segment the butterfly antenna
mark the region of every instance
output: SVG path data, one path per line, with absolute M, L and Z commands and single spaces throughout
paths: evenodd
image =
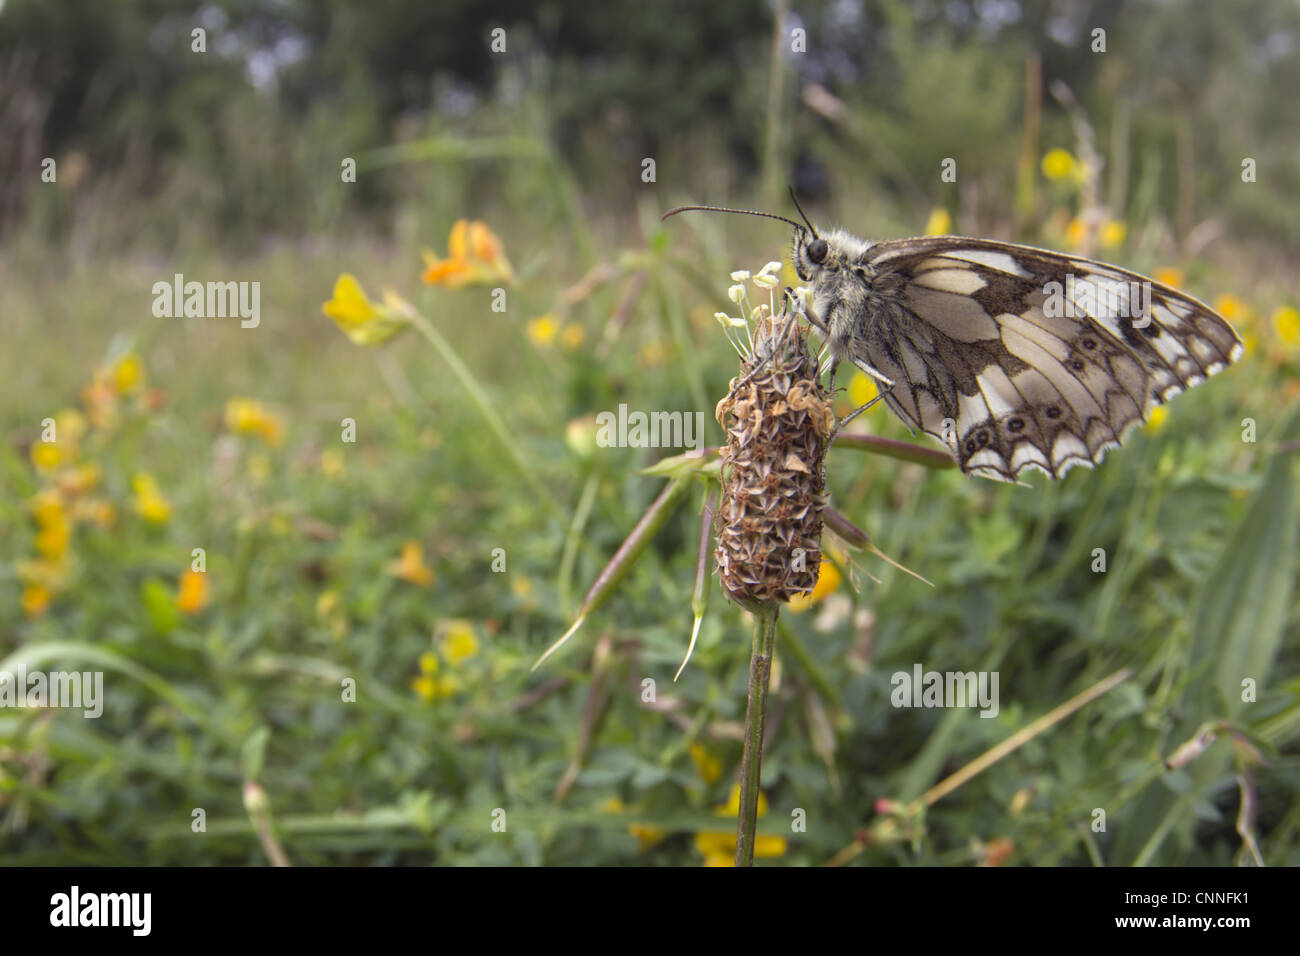
M 798 223 L 785 217 L 760 211 L 703 205 L 690 205 L 676 207 L 664 213 L 661 217 L 661 221 L 679 213 L 687 211 L 709 211 L 751 215 L 769 218 L 784 222 L 792 226 L 797 230 L 802 231 L 804 227 Z
M 814 239 L 818 238 L 816 232 L 808 218 L 804 212 L 798 201 L 792 185 L 789 189 L 790 196 L 801 217 L 807 225 L 807 227 Z

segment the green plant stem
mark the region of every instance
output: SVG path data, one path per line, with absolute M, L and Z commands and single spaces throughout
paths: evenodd
M 490 429 L 504 447 L 538 500 L 555 516 L 562 517 L 561 509 L 547 490 L 541 483 L 521 452 L 517 440 L 512 437 L 490 401 L 486 393 L 452 346 L 423 314 L 412 312 L 410 316 L 412 325 L 425 337 L 445 361 L 478 408 Z
M 757 814 L 768 687 L 772 660 L 775 647 L 779 606 L 773 603 L 759 607 L 755 612 L 741 782 L 736 857 L 736 867 L 752 867 L 757 826 Z

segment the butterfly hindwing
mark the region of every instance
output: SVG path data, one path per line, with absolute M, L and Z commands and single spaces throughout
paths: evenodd
M 880 384 L 885 402 L 906 424 L 934 436 L 949 447 L 964 471 L 1010 481 L 1032 466 L 1059 478 L 1074 464 L 1095 465 L 1158 405 L 1239 359 L 1242 345 L 1229 325 L 1203 303 L 1144 277 L 1110 265 L 1015 244 L 956 237 L 926 237 L 873 244 L 860 256 L 874 286 L 898 291 L 868 298 L 869 323 L 853 341 L 854 362 L 893 381 Z

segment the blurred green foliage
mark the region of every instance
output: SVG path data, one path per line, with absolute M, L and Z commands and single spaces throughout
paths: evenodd
M 0 11 L 1 278 L 8 363 L 0 410 L 0 667 L 105 670 L 105 714 L 0 709 L 0 861 L 11 863 L 262 863 L 267 858 L 240 792 L 247 779 L 265 788 L 278 836 L 294 863 L 696 864 L 707 858 L 695 834 L 734 831 L 719 817 L 739 759 L 749 634 L 740 614 L 714 593 L 691 667 L 672 685 L 688 637 L 701 488 L 666 525 L 611 600 L 552 662 L 530 674 L 534 657 L 570 624 L 585 589 L 663 485 L 635 474 L 663 452 L 586 447 L 584 421 L 625 401 L 637 408 L 712 412 L 736 366 L 713 321 L 732 271 L 782 256 L 788 236 L 762 220 L 657 218 L 678 201 L 758 202 L 763 136 L 776 123 L 780 172 L 810 198 L 809 213 L 874 237 L 916 234 L 939 206 L 960 231 L 1062 246 L 1086 208 L 1078 183 L 1046 180 L 1037 169 L 1047 149 L 1081 150 L 1072 118 L 1047 91 L 1057 79 L 1073 90 L 1105 160 L 1095 208 L 1126 230 L 1102 255 L 1138 270 L 1182 269 L 1186 288 L 1229 313 L 1251 345 L 1244 363 L 1173 403 L 1163 425 L 1142 432 L 1095 471 L 1008 488 L 841 449 L 831 454 L 829 480 L 835 505 L 935 589 L 860 554 L 854 580 L 804 614 L 785 614 L 764 769 L 765 833 L 789 841 L 775 864 L 818 865 L 850 847 L 883 798 L 909 801 L 1001 740 L 1123 665 L 1134 677 L 933 806 L 907 840 L 865 848 L 857 863 L 971 864 L 997 856 L 1019 864 L 1230 864 L 1241 855 L 1238 782 L 1247 754 L 1228 734 L 1186 767 L 1161 763 L 1209 721 L 1231 720 L 1268 760 L 1248 767 L 1259 810 L 1250 826 L 1269 864 L 1300 864 L 1295 473 L 1297 347 L 1280 315 L 1295 305 L 1299 163 L 1295 153 L 1298 10 L 1292 3 L 801 4 L 784 27 L 807 29 L 807 54 L 783 54 L 784 91 L 769 113 L 771 10 L 764 4 L 479 4 L 6 0 Z M 40 614 L 23 610 L 21 568 L 41 547 L 32 500 L 58 479 L 30 460 L 43 418 L 86 403 L 82 388 L 125 355 L 139 355 L 146 379 L 80 447 L 117 519 L 75 523 L 65 586 Z M 319 311 L 342 271 L 411 299 L 460 353 L 563 513 L 541 505 L 440 358 L 413 337 L 380 352 L 356 349 Z M 485 289 L 420 288 L 421 247 L 445 251 L 450 223 L 464 216 L 489 221 L 521 276 L 499 314 Z M 262 282 L 262 324 L 154 318 L 150 288 L 174 275 Z M 890 675 L 920 662 L 935 670 L 998 670 L 1000 714 L 892 708 Z M 256 398 L 284 430 L 278 445 L 226 421 L 231 397 Z M 176 603 L 193 547 L 207 552 L 207 600 L 193 614 Z M 138 472 L 152 475 L 172 509 L 161 524 L 136 514 Z M 1039 64 L 1042 126 L 1028 132 L 1025 75 Z M 407 542 L 418 544 L 432 581 L 396 575 Z M 881 411 L 864 421 L 877 434 L 908 436 Z M 496 25 L 507 28 L 507 56 L 486 51 Z M 208 29 L 208 55 L 190 53 L 193 26 Z M 59 182 L 40 183 L 42 157 L 58 159 Z M 1092 27 L 1107 29 L 1107 53 L 1089 50 Z M 358 182 L 339 181 L 345 156 L 358 159 Z M 1257 702 L 1241 703 L 1241 677 L 1257 680 Z M 945 156 L 958 160 L 957 183 L 938 177 Z M 1258 160 L 1258 182 L 1240 181 L 1245 156 Z M 342 419 L 356 420 L 357 443 L 339 442 Z M 656 158 L 657 182 L 641 181 L 642 158 Z

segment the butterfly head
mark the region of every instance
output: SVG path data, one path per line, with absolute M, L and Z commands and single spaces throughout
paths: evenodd
M 822 277 L 852 268 L 855 261 L 868 249 L 868 244 L 854 236 L 841 230 L 835 230 L 824 235 L 820 235 L 810 229 L 796 228 L 793 241 L 792 263 L 801 281 L 817 283 Z

